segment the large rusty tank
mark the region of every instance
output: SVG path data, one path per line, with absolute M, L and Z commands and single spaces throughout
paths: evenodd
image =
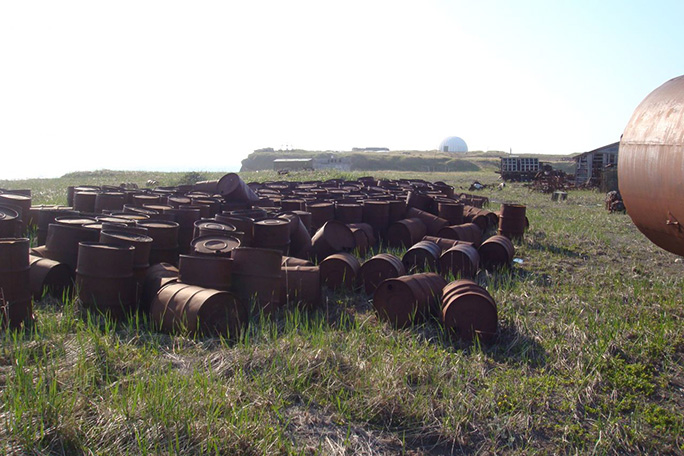
M 618 166 L 619 180 L 619 189 L 628 212 L 638 229 L 655 244 L 666 250 L 679 255 L 684 255 L 684 176 L 684 75 L 667 82 L 648 95 L 635 110 L 625 129 L 620 142 Z

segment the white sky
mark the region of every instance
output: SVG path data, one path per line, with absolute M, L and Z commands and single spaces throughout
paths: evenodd
M 433 150 L 446 135 L 461 135 L 472 150 L 510 150 L 516 153 L 570 153 L 589 150 L 617 140 L 638 102 L 663 82 L 684 73 L 684 29 L 679 24 L 684 9 L 678 2 L 556 1 L 323 1 L 52 1 L 4 1 L 0 8 L 0 178 L 57 176 L 70 171 L 94 169 L 238 170 L 240 161 L 256 148 L 290 146 L 303 149 L 348 150 L 354 147 L 376 146 L 403 149 Z

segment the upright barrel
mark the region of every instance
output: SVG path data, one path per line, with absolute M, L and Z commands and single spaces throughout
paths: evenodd
M 618 161 L 619 189 L 628 213 L 639 230 L 649 239 L 660 247 L 678 255 L 684 255 L 684 191 L 684 176 L 681 171 L 684 166 L 684 76 L 680 76 L 667 82 L 648 95 L 635 110 L 624 131 L 620 141 Z
M 29 244 L 29 238 L 1 238 L 0 243 L 0 287 L 2 300 L 0 300 L 0 327 L 18 328 L 29 322 L 32 317 L 32 297 L 30 285 Z

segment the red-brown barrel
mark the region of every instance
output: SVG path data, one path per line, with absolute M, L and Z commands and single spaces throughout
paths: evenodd
M 307 208 L 311 215 L 311 222 L 312 230 L 316 231 L 320 229 L 325 223 L 335 218 L 335 208 L 334 203 L 328 202 L 321 203 L 308 204 Z
M 178 249 L 179 253 L 186 254 L 190 252 L 190 244 L 195 235 L 195 223 L 201 218 L 201 211 L 199 208 L 192 206 L 183 206 L 173 209 L 168 209 L 163 212 L 166 214 L 172 214 L 174 218 L 173 221 L 179 224 L 178 231 Z
M 375 236 L 381 239 L 385 237 L 388 227 L 389 227 L 390 205 L 389 201 L 383 200 L 363 200 L 363 213 L 362 218 L 364 223 L 366 223 L 372 227 Z
M 115 319 L 122 319 L 136 308 L 136 287 L 133 273 L 134 247 L 90 242 L 79 243 L 78 260 L 76 271 L 76 286 L 79 300 L 84 308 L 108 315 Z
M 137 225 L 148 229 L 148 234 L 153 240 L 150 253 L 150 264 L 160 263 L 164 262 L 176 265 L 178 261 L 178 238 L 179 224 L 175 222 L 156 220 L 137 221 Z
M 518 239 L 522 239 L 526 226 L 526 206 L 518 204 L 511 204 L 505 203 L 502 204 L 499 220 L 498 234 L 503 235 L 512 240 Z
M 30 255 L 29 259 L 30 265 L 30 282 L 31 292 L 35 301 L 40 300 L 45 294 L 56 298 L 61 299 L 66 291 L 73 285 L 73 271 L 66 265 L 46 258 Z
M 376 290 L 373 296 L 373 305 L 380 319 L 387 321 L 395 327 L 402 328 L 415 323 L 420 323 L 437 309 L 442 289 L 447 283 L 442 277 L 435 273 L 421 273 L 385 280 Z
M 244 247 L 233 249 L 231 257 L 234 259 L 232 277 L 232 290 L 242 302 L 251 303 L 253 299 L 256 312 L 273 313 L 280 305 L 280 294 L 281 272 L 282 252 L 276 250 Z
M 229 292 L 203 288 L 197 286 L 179 283 L 170 283 L 160 289 L 152 301 L 150 307 L 150 316 L 163 332 L 205 336 L 222 336 L 231 339 L 237 338 L 247 326 L 249 317 L 248 310 L 242 302 Z
M 237 237 L 231 236 L 206 235 L 195 238 L 191 243 L 193 255 L 204 255 L 211 256 L 230 257 L 232 250 L 241 246 L 241 242 Z
M 439 259 L 442 253 L 442 249 L 436 242 L 423 240 L 416 243 L 407 250 L 402 258 L 402 262 L 407 272 L 437 272 L 439 268 Z
M 465 223 L 465 224 L 453 226 L 446 226 L 439 230 L 437 234 L 438 237 L 457 240 L 464 241 L 478 245 L 480 244 L 482 237 L 482 231 L 478 225 L 474 223 Z
M 167 285 L 178 281 L 179 270 L 174 265 L 167 263 L 158 263 L 147 269 L 143 285 L 139 309 L 144 315 L 149 313 L 151 303 L 155 296 L 161 288 Z
M 490 294 L 484 289 L 471 280 L 457 280 L 445 286 L 442 293 L 442 321 L 452 337 L 465 341 L 471 341 L 477 336 L 484 342 L 491 342 L 496 335 L 498 324 L 497 306 Z
M 414 218 L 418 218 L 423 221 L 426 227 L 427 234 L 432 236 L 436 235 L 442 228 L 448 225 L 448 220 L 436 216 L 430 213 L 413 207 L 408 207 L 406 213 L 407 217 Z
M 321 291 L 320 268 L 317 266 L 285 266 L 281 268 L 281 289 L 280 300 L 283 305 L 290 306 L 296 305 L 309 309 L 315 308 L 319 306 L 321 301 Z
M 446 275 L 451 274 L 462 277 L 467 278 L 473 277 L 477 272 L 479 268 L 480 257 L 477 251 L 473 246 L 465 244 L 459 244 L 442 253 L 439 261 L 441 274 Z
M 480 254 L 481 264 L 484 268 L 490 271 L 500 268 L 509 267 L 513 261 L 515 252 L 515 249 L 513 244 L 507 237 L 499 235 L 495 235 L 483 242 L 478 249 L 478 253 Z
M 99 214 L 108 211 L 114 211 L 123 210 L 123 206 L 125 203 L 125 194 L 122 192 L 101 192 L 96 195 L 94 206 L 94 212 Z
M 335 216 L 336 220 L 340 221 L 346 224 L 353 223 L 361 223 L 363 216 L 363 205 L 356 203 L 337 203 L 335 209 Z
M 356 242 L 353 234 L 350 228 L 343 223 L 335 220 L 329 220 L 318 230 L 312 238 L 312 246 L 315 254 L 319 261 L 333 254 L 340 252 L 348 252 L 353 250 L 356 246 Z
M 339 288 L 354 289 L 356 285 L 357 275 L 360 268 L 360 264 L 357 258 L 351 254 L 346 252 L 343 252 L 327 256 L 320 264 L 321 282 L 329 289 L 334 290 Z
M 7 206 L 0 206 L 0 238 L 13 238 L 19 234 L 20 227 L 19 216 L 16 210 Z M 44 240 L 45 236 L 43 236 L 43 244 Z
M 252 246 L 254 219 L 246 216 L 231 214 L 220 214 L 215 217 L 217 221 L 230 224 L 236 227 L 237 232 L 232 235 L 240 238 L 243 247 Z M 237 233 L 242 233 L 242 235 L 238 235 Z
M 463 223 L 464 205 L 455 201 L 451 202 L 443 201 L 438 201 L 438 216 L 448 221 L 450 225 L 459 225 Z
M 390 225 L 387 231 L 387 241 L 390 247 L 402 247 L 406 248 L 410 247 L 421 240 L 426 234 L 426 227 L 422 220 L 418 218 L 409 218 L 396 221 Z
M 284 218 L 270 218 L 254 222 L 253 231 L 253 240 L 252 244 L 254 247 L 278 250 L 287 255 L 289 251 L 290 241 L 290 226 L 291 220 Z
M 29 238 L 1 238 L 0 244 L 0 289 L 2 300 L 0 300 L 0 327 L 19 328 L 23 325 L 29 324 L 32 318 L 32 296 L 30 282 L 29 249 L 30 243 Z
M 305 259 L 310 257 L 313 249 L 312 240 L 308 231 L 299 214 L 295 212 L 289 212 L 278 215 L 280 217 L 290 220 L 290 238 L 289 255 L 300 258 Z
M 18 214 L 19 226 L 19 232 L 22 236 L 26 231 L 28 224 L 28 220 L 30 215 L 31 203 L 32 200 L 30 196 L 12 193 L 0 193 L 0 205 L 12 207 Z
M 618 158 L 619 188 L 628 213 L 637 227 L 647 238 L 660 247 L 678 255 L 684 255 L 684 201 L 682 168 L 684 161 L 684 76 L 679 76 L 666 82 L 648 95 L 635 110 L 624 131 L 620 141 Z
M 372 295 L 381 282 L 390 278 L 394 278 L 405 275 L 406 271 L 404 265 L 399 258 L 391 254 L 385 253 L 380 253 L 365 261 L 361 266 L 358 274 L 359 280 L 363 285 L 366 295 Z
M 44 253 L 43 256 L 52 260 L 65 264 L 70 267 L 72 271 L 76 270 L 78 258 L 80 242 L 96 242 L 99 238 L 99 231 L 97 230 L 86 228 L 80 225 L 71 225 L 59 223 L 49 224 Z
M 187 284 L 199 286 L 205 288 L 228 291 L 231 289 L 231 279 L 233 267 L 233 261 L 231 258 L 216 256 L 201 256 L 179 255 L 179 281 Z

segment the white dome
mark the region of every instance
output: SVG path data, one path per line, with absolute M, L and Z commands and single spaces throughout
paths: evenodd
M 440 145 L 439 150 L 443 152 L 454 152 L 463 153 L 468 152 L 468 148 L 465 141 L 459 137 L 452 136 L 446 138 L 442 141 Z

